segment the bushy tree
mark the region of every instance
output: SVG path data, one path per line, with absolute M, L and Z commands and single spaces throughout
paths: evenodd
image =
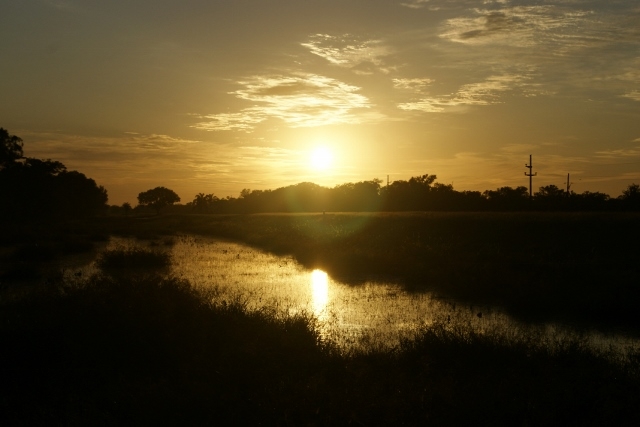
M 121 206 L 121 210 L 122 210 L 125 216 L 127 216 L 131 213 L 132 209 L 132 207 L 130 203 L 128 202 L 124 202 Z
M 0 128 L 0 170 L 11 165 L 17 160 L 23 157 L 23 146 L 22 139 L 14 135 L 10 135 L 8 131 L 3 128 Z
M 633 183 L 628 186 L 623 192 L 619 198 L 622 202 L 625 208 L 629 209 L 636 210 L 640 209 L 640 185 Z
M 161 209 L 172 204 L 179 202 L 181 199 L 174 191 L 164 187 L 158 187 L 139 193 L 138 198 L 139 205 L 143 206 L 147 206 L 155 209 L 157 214 L 159 214 Z
M 535 195 L 538 198 L 550 198 L 555 199 L 564 197 L 568 196 L 566 192 L 555 185 L 554 184 L 546 186 L 540 187 L 539 190 Z
M 520 210 L 528 206 L 528 202 L 529 196 L 527 188 L 523 186 L 519 186 L 515 188 L 504 186 L 506 187 L 501 187 L 495 190 L 488 190 L 483 193 L 483 196 L 488 200 L 490 209 L 505 210 Z
M 432 185 L 438 177 L 435 175 L 424 174 L 424 175 L 413 177 L 407 181 L 401 180 L 395 181 L 389 185 L 379 189 L 384 202 L 385 208 L 389 210 L 428 210 L 433 208 L 433 201 L 431 195 L 433 189 Z
M 54 201 L 57 206 L 56 210 L 59 216 L 66 218 L 78 218 L 94 216 L 106 210 L 108 198 L 106 189 L 102 186 L 98 186 L 94 180 L 77 171 L 63 171 L 57 175 L 55 182 Z
M 195 212 L 202 213 L 209 213 L 213 211 L 215 203 L 220 199 L 212 193 L 210 194 L 198 193 L 195 197 L 191 204 Z
M 107 208 L 107 191 L 82 173 L 75 171 L 67 171 L 66 167 L 60 162 L 48 159 L 46 160 L 24 157 L 22 139 L 14 135 L 10 135 L 4 128 L 0 128 L 0 217 L 16 220 L 60 220 L 93 216 Z

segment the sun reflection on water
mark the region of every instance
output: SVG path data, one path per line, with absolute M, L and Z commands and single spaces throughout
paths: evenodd
M 320 320 L 326 315 L 325 310 L 329 300 L 329 281 L 327 273 L 318 269 L 314 269 L 311 273 L 312 304 L 314 313 Z
M 544 326 L 523 324 L 502 311 L 484 306 L 471 306 L 436 297 L 428 293 L 409 293 L 398 284 L 379 282 L 368 282 L 359 286 L 352 286 L 330 278 L 327 273 L 319 269 L 310 272 L 290 256 L 279 256 L 257 250 L 241 244 L 189 235 L 177 235 L 170 245 L 154 245 L 130 238 L 112 237 L 104 249 L 133 248 L 148 245 L 154 250 L 170 251 L 172 258 L 172 275 L 186 279 L 196 288 L 214 290 L 220 298 L 242 298 L 250 309 L 273 306 L 292 314 L 309 311 L 319 321 L 317 326 L 323 337 L 345 349 L 374 345 L 396 346 L 402 338 L 410 338 L 421 327 L 439 323 L 453 328 L 481 333 L 496 333 L 517 341 L 518 337 L 537 332 L 551 345 L 571 337 L 574 332 L 560 325 Z M 632 337 L 614 336 L 592 333 L 587 337 L 593 349 L 616 349 L 620 354 L 640 348 L 640 341 Z M 81 269 L 75 264 L 67 266 L 69 278 L 86 277 L 99 272 L 94 262 Z

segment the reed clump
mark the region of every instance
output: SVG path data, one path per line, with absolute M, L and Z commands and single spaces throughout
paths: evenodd
M 116 248 L 118 249 L 109 250 L 102 252 L 96 261 L 96 265 L 99 269 L 108 274 L 130 274 L 134 272 L 154 271 L 160 269 L 167 269 L 171 264 L 171 257 L 170 253 L 161 251 L 152 251 L 142 248 Z

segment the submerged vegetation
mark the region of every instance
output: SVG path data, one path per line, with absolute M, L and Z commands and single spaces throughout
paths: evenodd
M 597 356 L 575 340 L 553 350 L 539 345 L 536 336 L 513 344 L 502 337 L 451 328 L 444 322 L 426 327 L 393 349 L 379 349 L 343 354 L 320 337 L 310 314 L 286 315 L 275 308 L 249 309 L 244 299 L 213 291 L 196 290 L 185 280 L 153 274 L 128 276 L 101 274 L 79 281 L 64 281 L 56 287 L 47 287 L 24 299 L 0 302 L 0 339 L 3 344 L 0 353 L 0 421 L 3 425 L 152 424 L 373 425 L 475 423 L 545 425 L 624 425 L 640 417 L 640 376 L 637 353 L 626 364 Z M 132 252 L 116 252 L 117 258 L 138 257 Z

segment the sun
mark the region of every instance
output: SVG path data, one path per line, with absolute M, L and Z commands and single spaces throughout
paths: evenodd
M 328 148 L 320 146 L 322 147 L 316 147 L 310 154 L 310 163 L 312 168 L 320 171 L 329 169 L 331 167 L 333 160 L 333 156 L 331 151 Z

